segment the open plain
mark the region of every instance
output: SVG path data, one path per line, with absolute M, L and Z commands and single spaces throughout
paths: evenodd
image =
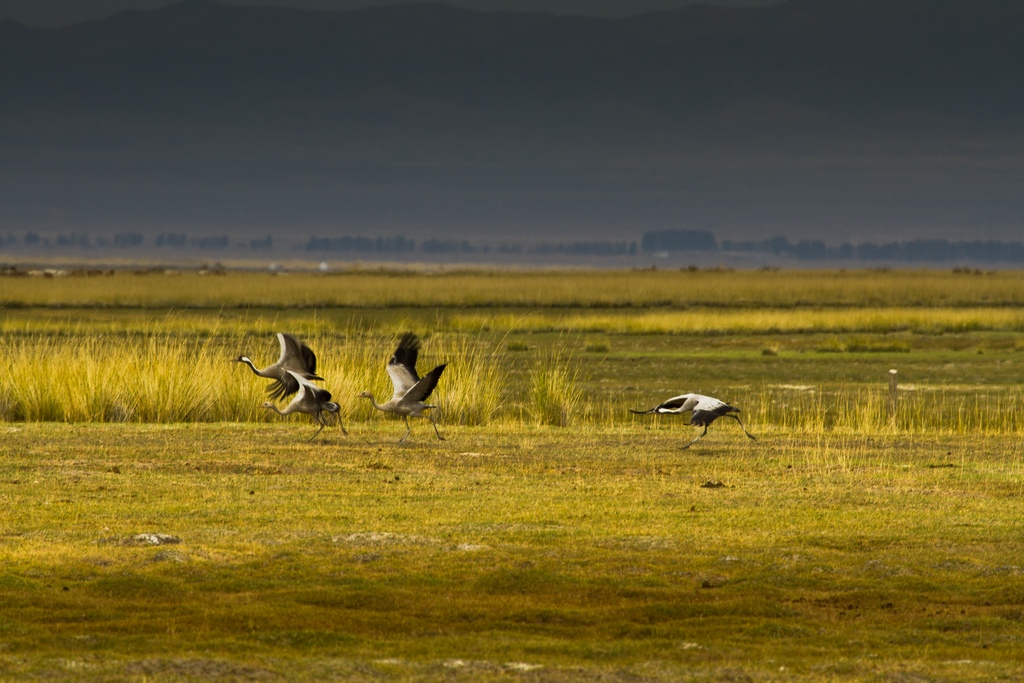
M 1019 379 L 1024 371 L 1024 274 L 1008 272 L 684 272 L 356 272 L 319 274 L 153 272 L 0 278 L 4 354 L 0 360 L 0 676 L 6 680 L 134 681 L 237 680 L 965 681 L 1020 680 L 1024 623 L 1024 412 Z M 260 408 L 266 381 L 228 360 L 245 351 L 264 366 L 276 357 L 275 331 L 292 331 L 312 344 L 350 435 L 330 427 L 311 442 L 314 425 L 300 416 L 283 419 Z M 398 336 L 408 328 L 423 337 L 422 367 L 450 363 L 437 391 L 445 443 L 420 419 L 401 448 L 402 422 L 373 412 L 358 392 L 390 392 L 384 365 Z M 719 421 L 689 451 L 679 448 L 696 434 L 685 418 L 628 414 L 688 390 L 716 396 L 740 407 L 753 443 L 730 421 Z M 888 381 L 893 368 L 900 384 L 893 406 Z

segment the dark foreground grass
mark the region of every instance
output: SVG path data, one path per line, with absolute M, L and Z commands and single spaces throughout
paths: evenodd
M 406 447 L 396 448 L 401 423 L 359 424 L 347 441 L 334 433 L 311 445 L 298 424 L 166 426 L 23 424 L 4 427 L 0 444 L 0 677 L 9 680 L 576 680 L 1017 680 L 1024 674 L 1019 654 L 1024 636 L 1024 471 L 1018 439 L 764 433 L 760 443 L 747 442 L 733 425 L 715 425 L 707 439 L 688 451 L 678 450 L 689 429 L 677 424 L 577 432 L 571 429 L 453 428 L 445 444 L 418 423 Z M 150 547 L 133 539 L 139 533 L 170 533 L 181 542 Z

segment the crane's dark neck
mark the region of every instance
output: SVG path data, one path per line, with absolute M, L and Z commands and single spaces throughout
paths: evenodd
M 379 410 L 383 410 L 382 406 L 377 403 L 372 393 L 367 391 L 364 395 L 364 397 L 369 399 L 374 408 Z
M 254 374 L 263 377 L 268 377 L 268 375 L 261 370 L 257 368 L 249 358 L 243 355 L 239 360 L 244 363 L 249 367 L 250 367 Z

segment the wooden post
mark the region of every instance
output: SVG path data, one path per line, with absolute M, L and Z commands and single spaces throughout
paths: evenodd
M 898 391 L 897 369 L 890 369 L 888 374 L 889 384 L 889 412 L 890 424 L 895 427 L 896 423 Z

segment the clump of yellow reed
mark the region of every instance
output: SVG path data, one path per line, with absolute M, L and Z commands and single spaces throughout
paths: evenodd
M 272 335 L 161 333 L 158 323 L 152 332 L 94 333 L 71 330 L 66 333 L 9 333 L 4 335 L 0 366 L 0 421 L 116 422 L 179 422 L 264 421 L 277 418 L 261 408 L 269 380 L 254 377 L 247 367 L 229 361 L 244 350 L 262 367 L 277 358 L 277 345 Z M 431 401 L 440 406 L 443 422 L 454 425 L 514 424 L 525 420 L 540 425 L 606 424 L 628 419 L 622 393 L 584 390 L 586 380 L 569 344 L 561 341 L 528 356 L 508 352 L 503 340 L 448 331 L 425 337 L 419 370 L 424 374 L 440 362 L 449 364 Z M 888 432 L 947 434 L 1016 434 L 1024 430 L 1024 391 L 1015 386 L 901 386 L 896 414 L 890 415 L 887 385 L 881 381 L 876 385 L 756 386 L 710 387 L 706 390 L 741 407 L 753 431 L 766 426 L 774 431 L 863 433 Z M 339 330 L 314 330 L 306 337 L 321 359 L 318 369 L 346 419 L 366 420 L 374 413 L 368 403 L 357 398 L 360 391 L 371 390 L 383 401 L 391 396 L 392 386 L 385 369 L 397 341 L 398 331 L 381 332 L 352 326 Z
M 165 337 L 137 334 L 123 335 L 78 335 L 58 336 L 28 335 L 9 338 L 0 371 L 0 389 L 4 398 L 0 406 L 0 418 L 10 420 L 82 422 L 91 421 L 164 422 L 258 420 L 262 414 L 258 407 L 261 397 L 260 385 L 241 381 L 236 366 L 228 362 L 230 357 L 221 345 L 186 337 Z
M 262 421 L 276 419 L 261 407 L 270 381 L 253 375 L 245 365 L 229 362 L 244 351 L 259 368 L 275 362 L 279 349 L 271 331 L 213 334 L 206 329 L 194 334 L 172 325 L 167 332 L 160 321 L 150 331 L 100 332 L 79 331 L 8 334 L 0 372 L 0 420 L 85 422 L 89 421 L 144 422 Z M 539 357 L 527 372 L 515 372 L 502 341 L 456 333 L 425 335 L 419 366 L 422 375 L 441 362 L 449 365 L 431 401 L 438 405 L 444 422 L 463 425 L 483 425 L 498 420 L 521 421 L 524 411 L 534 420 L 544 424 L 566 424 L 581 402 L 577 371 L 572 367 L 571 355 L 562 350 Z M 400 335 L 350 325 L 340 330 L 318 330 L 303 336 L 319 356 L 318 372 L 346 418 L 369 419 L 373 412 L 368 402 L 358 400 L 359 393 L 371 389 L 381 402 L 391 396 L 392 386 L 385 368 Z M 271 324 L 259 322 L 260 330 Z
M 549 351 L 543 356 L 535 361 L 528 375 L 526 406 L 526 413 L 534 423 L 541 425 L 567 426 L 573 420 L 578 420 L 581 406 L 584 400 L 584 393 L 579 381 L 579 368 L 574 360 L 572 352 L 563 346 Z

